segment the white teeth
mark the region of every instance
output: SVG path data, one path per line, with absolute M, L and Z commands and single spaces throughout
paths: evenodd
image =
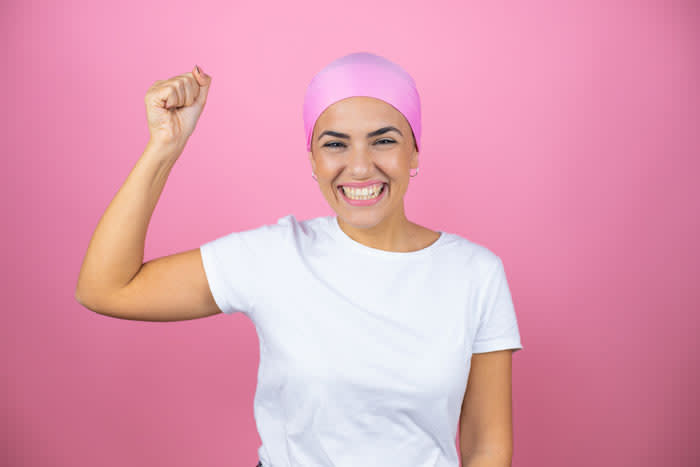
M 380 194 L 381 188 L 385 185 L 382 183 L 370 187 L 366 187 L 358 189 L 348 188 L 350 187 L 341 186 L 346 196 L 351 199 L 364 200 L 375 198 Z

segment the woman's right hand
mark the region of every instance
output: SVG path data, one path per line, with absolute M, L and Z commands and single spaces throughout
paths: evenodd
M 155 81 L 146 94 L 145 99 L 147 118 L 152 143 L 183 149 L 195 126 L 205 105 L 211 81 L 211 77 L 195 67 L 193 71 L 164 80 Z

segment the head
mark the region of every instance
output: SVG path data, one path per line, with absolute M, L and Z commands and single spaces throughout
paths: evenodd
M 402 68 L 386 59 L 370 53 L 354 53 L 337 59 L 318 73 L 309 84 L 304 101 L 304 120 L 309 161 L 323 195 L 340 218 L 358 227 L 371 227 L 386 221 L 405 220 L 403 200 L 408 187 L 411 169 L 417 169 L 421 129 L 419 96 L 413 80 Z M 383 191 L 376 201 L 366 201 L 361 206 L 347 200 L 342 187 L 349 184 L 362 184 L 366 182 L 376 182 L 383 185 Z
M 372 97 L 358 96 L 344 99 L 329 106 L 319 117 L 312 132 L 311 150 L 308 154 L 312 170 L 316 177 L 320 189 L 329 204 L 344 221 L 359 227 L 372 227 L 387 219 L 404 216 L 404 196 L 408 188 L 411 170 L 418 168 L 418 150 L 410 124 L 398 110 L 386 102 Z M 344 185 L 374 182 L 384 185 L 377 201 L 370 205 L 356 206 L 348 202 L 343 190 Z

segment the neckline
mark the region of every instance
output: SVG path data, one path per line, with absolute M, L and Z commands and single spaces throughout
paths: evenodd
M 339 225 L 337 216 L 330 216 L 329 221 L 336 238 L 340 239 L 343 243 L 360 252 L 376 256 L 390 257 L 395 258 L 406 258 L 427 255 L 437 248 L 446 239 L 446 232 L 439 230 L 440 236 L 431 244 L 419 250 L 407 252 L 400 252 L 383 250 L 367 246 L 353 239 L 342 230 Z

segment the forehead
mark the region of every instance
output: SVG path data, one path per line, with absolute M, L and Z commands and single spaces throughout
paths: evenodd
M 355 127 L 374 127 L 378 123 L 386 124 L 403 125 L 405 121 L 403 115 L 394 107 L 383 100 L 365 96 L 353 96 L 334 103 L 325 109 L 316 121 L 316 127 L 338 126 Z

